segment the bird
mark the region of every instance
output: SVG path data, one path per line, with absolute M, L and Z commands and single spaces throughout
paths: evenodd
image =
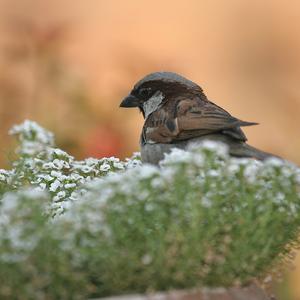
M 259 123 L 243 121 L 233 116 L 228 112 L 208 99 L 203 90 L 199 85 L 188 79 L 176 73 L 170 72 L 155 72 L 147 75 L 137 82 L 129 94 L 121 102 L 120 107 L 125 108 L 138 108 L 144 117 L 144 123 L 140 139 L 141 153 L 141 159 L 143 163 L 148 163 L 156 165 L 164 158 L 165 154 L 170 152 L 174 148 L 178 148 L 186 150 L 192 144 L 199 143 L 205 140 L 211 140 L 223 143 L 227 145 L 231 156 L 238 157 L 253 158 L 259 160 L 264 160 L 274 155 L 255 148 L 246 143 L 247 139 L 241 127 L 256 125 Z

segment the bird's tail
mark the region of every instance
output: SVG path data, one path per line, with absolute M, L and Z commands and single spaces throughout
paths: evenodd
M 243 126 L 249 126 L 258 125 L 259 123 L 254 122 L 250 122 L 246 121 L 238 120 L 238 124 L 237 125 L 242 127 Z
M 262 160 L 262 161 L 268 158 L 274 157 L 279 158 L 281 157 L 279 157 L 270 153 L 262 151 L 245 143 L 238 143 L 234 144 L 230 144 L 229 151 L 230 155 L 237 157 L 246 157 L 253 158 L 258 160 Z

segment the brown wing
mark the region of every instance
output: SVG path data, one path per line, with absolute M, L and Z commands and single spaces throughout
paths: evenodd
M 255 125 L 256 123 L 242 121 L 232 116 L 226 111 L 220 107 L 211 102 L 198 101 L 198 99 L 191 100 L 187 99 L 179 102 L 177 106 L 177 120 L 179 129 L 179 133 L 176 139 L 182 140 L 216 132 L 222 132 L 238 139 L 245 141 L 246 138 L 239 126 L 246 126 Z
M 184 100 L 180 101 L 177 107 L 177 116 L 179 128 L 180 131 L 200 129 L 204 130 L 208 130 L 212 132 L 244 125 L 252 125 L 252 123 L 244 122 L 237 119 L 233 117 L 227 112 L 221 108 L 209 102 L 200 103 L 197 101 Z
M 254 125 L 257 123 L 245 122 L 240 120 L 232 116 L 225 110 L 211 102 L 207 101 L 201 101 L 197 98 L 193 99 L 180 100 L 174 108 L 174 101 L 172 106 L 164 107 L 150 115 L 145 122 L 142 139 L 147 142 L 158 143 L 172 143 L 217 132 L 223 133 L 239 140 L 245 141 L 247 139 L 239 126 L 247 126 Z

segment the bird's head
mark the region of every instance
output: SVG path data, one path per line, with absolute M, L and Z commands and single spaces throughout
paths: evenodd
M 202 94 L 202 89 L 198 85 L 191 81 L 175 73 L 169 72 L 156 72 L 148 75 L 136 83 L 134 87 L 128 96 L 124 98 L 119 107 L 124 107 L 128 108 L 133 107 L 138 107 L 141 111 L 145 118 L 160 107 L 167 101 L 179 96 L 183 97 L 192 94 L 198 93 Z

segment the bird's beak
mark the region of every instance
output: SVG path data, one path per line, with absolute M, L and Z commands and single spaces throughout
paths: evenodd
M 139 99 L 131 94 L 128 95 L 128 96 L 123 99 L 120 105 L 120 107 L 127 108 L 134 107 L 138 107 L 140 103 Z

